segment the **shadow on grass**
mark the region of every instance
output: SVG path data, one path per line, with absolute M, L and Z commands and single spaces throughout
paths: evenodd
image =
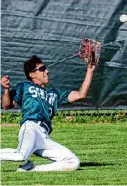
M 110 163 L 106 163 L 92 162 L 81 162 L 80 165 L 80 167 L 95 166 L 113 166 L 115 164 Z
M 80 168 L 77 170 L 82 170 L 83 167 L 98 166 L 98 167 L 101 166 L 113 166 L 117 164 L 110 163 L 106 163 L 92 162 L 81 162 L 80 164 Z M 17 170 L 4 170 L 4 172 L 10 172 L 15 171 Z

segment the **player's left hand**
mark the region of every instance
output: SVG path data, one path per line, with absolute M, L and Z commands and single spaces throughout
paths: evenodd
M 88 39 L 89 38 L 84 38 L 86 39 L 83 39 L 80 45 L 79 54 L 80 58 L 84 60 L 87 67 L 89 67 L 93 69 L 94 69 L 97 64 L 98 64 L 100 58 L 101 50 L 101 43 L 97 41 Z

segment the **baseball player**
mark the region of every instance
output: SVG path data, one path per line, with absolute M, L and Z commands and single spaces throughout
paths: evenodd
M 1 83 L 4 89 L 4 92 L 2 96 L 2 105 L 3 109 L 9 109 L 15 106 L 15 104 L 19 104 L 21 106 L 22 116 L 20 131 L 19 132 L 18 145 L 17 149 L 5 148 L 7 149 L 0 149 L 0 160 L 4 160 L 19 161 L 28 160 L 25 164 L 17 169 L 19 171 L 57 171 L 74 170 L 78 169 L 80 165 L 80 161 L 78 157 L 67 148 L 52 140 L 49 136 L 52 130 L 52 125 L 51 121 L 58 107 L 63 104 L 75 102 L 80 100 L 86 98 L 92 79 L 95 65 L 88 65 L 86 75 L 84 80 L 79 90 L 80 91 L 76 91 L 53 89 L 46 89 L 45 86 L 49 81 L 48 70 L 40 58 L 34 55 L 24 63 L 24 70 L 26 77 L 29 81 L 22 82 L 18 84 L 12 89 L 10 91 L 10 80 L 8 76 L 3 76 Z M 52 160 L 53 162 L 49 164 L 36 166 L 30 161 L 28 159 L 33 153 L 44 158 Z

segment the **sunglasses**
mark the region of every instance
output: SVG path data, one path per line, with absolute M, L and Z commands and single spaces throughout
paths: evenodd
M 44 72 L 47 68 L 45 65 L 40 67 L 37 69 L 35 69 L 31 72 L 35 72 L 39 70 L 40 72 Z

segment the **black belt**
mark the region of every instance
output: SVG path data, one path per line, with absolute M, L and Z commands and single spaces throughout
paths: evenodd
M 49 127 L 44 123 L 42 122 L 38 125 L 44 128 L 47 132 L 48 134 L 50 131 Z

